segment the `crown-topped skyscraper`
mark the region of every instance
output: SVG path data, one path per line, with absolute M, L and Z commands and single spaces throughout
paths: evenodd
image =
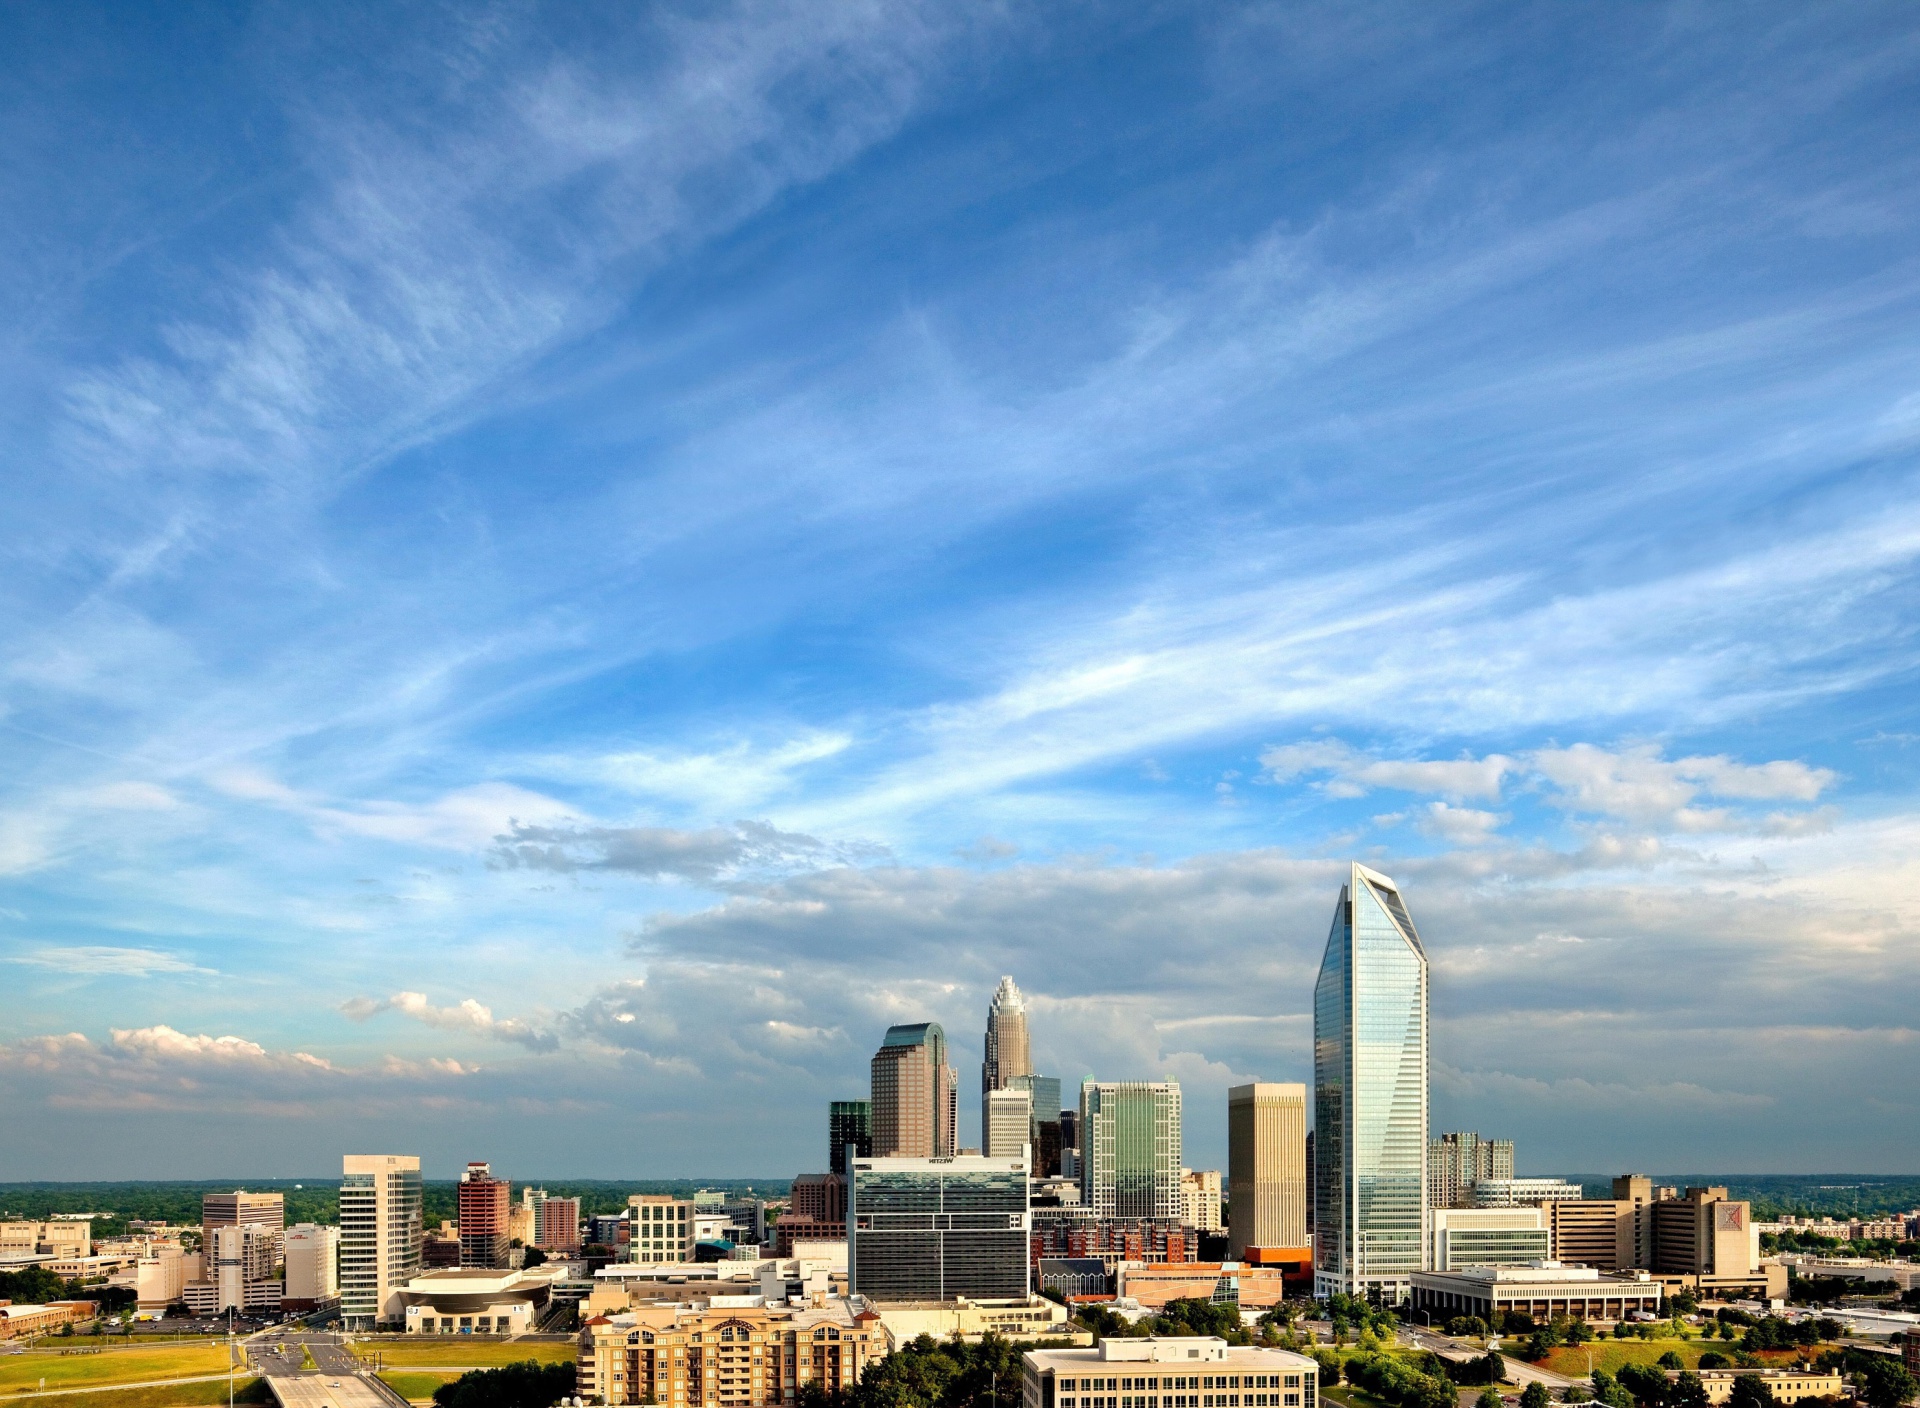
M 982 1071 L 982 1130 L 988 1129 L 987 1098 L 992 1092 L 1012 1088 L 1016 1078 L 1033 1075 L 1031 1059 L 1026 1001 L 1011 976 L 1003 976 L 990 1002 L 984 1037 Z M 1050 1112 L 1042 1118 L 1057 1118 L 1057 1112 Z

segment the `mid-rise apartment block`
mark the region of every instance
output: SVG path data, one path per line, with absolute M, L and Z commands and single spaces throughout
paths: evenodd
M 1181 1090 L 1177 1082 L 1088 1082 L 1081 1086 L 1080 1115 L 1082 1203 L 1098 1218 L 1180 1219 L 1181 1215 L 1182 1119 Z
M 342 1324 L 350 1332 L 403 1323 L 404 1312 L 399 1289 L 420 1273 L 423 1232 L 422 1181 L 418 1156 L 348 1155 L 343 1159 L 343 1179 L 340 1192 L 340 1280 Z
M 646 1264 L 687 1262 L 693 1260 L 695 1203 L 690 1199 L 681 1199 L 666 1195 L 634 1195 L 629 1198 L 629 1215 L 632 1222 L 630 1261 Z
M 1221 1176 L 1218 1170 L 1198 1170 L 1182 1169 L 1180 1185 L 1182 1206 L 1181 1217 L 1183 1222 L 1201 1232 L 1217 1233 L 1223 1229 Z
M 957 1075 L 949 1061 L 944 1032 L 938 1022 L 891 1026 L 870 1064 L 873 1151 L 876 1157 L 925 1158 L 951 1156 L 957 1148 Z
M 460 1242 L 460 1265 L 472 1268 L 506 1268 L 511 1239 L 509 1182 L 493 1177 L 489 1163 L 469 1162 L 456 1187 L 458 1233 Z
M 1228 1125 L 1229 1257 L 1244 1260 L 1250 1249 L 1293 1249 L 1306 1247 L 1309 1186 L 1306 1159 L 1306 1086 L 1301 1083 L 1262 1083 L 1234 1087 L 1228 1090 Z
M 852 1293 L 880 1301 L 946 1301 L 962 1296 L 976 1300 L 1026 1299 L 1030 1292 L 1029 1152 L 1023 1149 L 1008 1159 L 965 1156 L 937 1159 L 866 1159 L 853 1162 L 848 1215 L 850 1286 Z
M 582 1246 L 580 1199 L 549 1196 L 543 1200 L 539 1208 L 535 1245 L 545 1251 L 564 1253 L 578 1253 Z
M 1428 1177 L 1429 1202 L 1432 1207 L 1475 1207 L 1473 1189 L 1482 1180 L 1511 1180 L 1515 1178 L 1514 1145 L 1511 1140 L 1487 1140 L 1472 1131 L 1440 1134 L 1429 1142 Z

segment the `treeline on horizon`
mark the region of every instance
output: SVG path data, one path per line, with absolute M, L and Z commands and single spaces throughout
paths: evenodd
M 1732 1198 L 1750 1202 L 1755 1220 L 1774 1220 L 1782 1216 L 1874 1217 L 1920 1209 L 1920 1175 L 1811 1174 L 1807 1175 L 1695 1174 L 1649 1174 L 1656 1186 L 1725 1186 Z M 1581 1185 L 1587 1198 L 1611 1198 L 1612 1175 L 1553 1175 Z
M 133 1220 L 199 1224 L 203 1194 L 244 1188 L 254 1192 L 283 1193 L 288 1223 L 337 1224 L 339 1176 L 328 1178 L 54 1182 L 48 1181 L 0 1183 L 0 1218 L 46 1219 L 57 1213 L 111 1213 L 112 1217 L 95 1222 L 94 1237 L 114 1235 Z M 629 1195 L 644 1193 L 688 1197 L 702 1188 L 737 1195 L 779 1200 L 789 1195 L 790 1179 L 614 1180 L 510 1179 L 516 1200 L 523 1185 L 543 1186 L 551 1197 L 579 1197 L 583 1216 L 625 1211 Z M 428 1179 L 423 1182 L 423 1215 L 428 1228 L 456 1217 L 457 1181 Z

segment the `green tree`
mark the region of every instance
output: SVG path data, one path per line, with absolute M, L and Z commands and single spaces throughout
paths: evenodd
M 1860 1372 L 1863 1396 L 1870 1408 L 1898 1408 L 1915 1396 L 1916 1380 L 1897 1360 L 1881 1355 L 1861 1355 L 1862 1365 Z
M 1663 1368 L 1673 1370 L 1683 1370 L 1686 1366 L 1680 1355 L 1675 1350 L 1668 1350 L 1658 1357 L 1657 1363 Z
M 1496 1350 L 1489 1350 L 1479 1362 L 1489 1384 L 1497 1384 L 1506 1380 L 1506 1367 L 1504 1357 Z
M 432 1396 L 437 1408 L 550 1408 L 558 1398 L 572 1394 L 575 1386 L 575 1366 L 570 1363 L 546 1365 L 527 1360 L 492 1369 L 471 1371 L 435 1389 Z
M 1595 1336 L 1592 1327 L 1582 1319 L 1572 1319 L 1566 1326 L 1563 1333 L 1563 1342 L 1569 1345 L 1579 1346 L 1590 1342 Z
M 1708 1398 L 1704 1384 L 1699 1375 L 1690 1371 L 1683 1371 L 1669 1387 L 1666 1396 L 1666 1408 L 1708 1408 Z
M 1498 1390 L 1490 1385 L 1481 1392 L 1476 1400 L 1474 1408 L 1505 1408 L 1505 1401 Z
M 1730 1361 L 1725 1355 L 1710 1350 L 1702 1353 L 1698 1362 L 1698 1367 L 1703 1370 L 1728 1367 Z
M 1520 1401 L 1521 1408 L 1549 1408 L 1551 1399 L 1544 1385 L 1537 1380 L 1528 1383 L 1523 1390 Z
M 1740 1374 L 1735 1377 L 1730 1392 L 1728 1403 L 1730 1408 L 1773 1408 L 1772 1394 L 1765 1383 L 1756 1374 Z

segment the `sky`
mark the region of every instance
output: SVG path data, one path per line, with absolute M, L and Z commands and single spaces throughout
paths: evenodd
M 326 1175 L 344 1152 L 420 1153 L 430 1178 L 482 1157 L 508 1178 L 782 1176 L 824 1168 L 826 1102 L 865 1094 L 869 1056 L 891 1022 L 941 1021 L 960 1069 L 962 1142 L 974 1143 L 984 1010 L 1002 973 L 1028 993 L 1042 1072 L 1182 1083 L 1189 1164 L 1223 1167 L 1229 1085 L 1310 1079 L 1311 991 L 1345 869 L 1356 859 L 1397 879 L 1431 955 L 1432 1126 L 1515 1139 L 1520 1171 L 1910 1172 L 1920 1156 L 1920 14 L 1901 4 L 1135 4 L 97 5 L 0 12 L 0 1179 Z

